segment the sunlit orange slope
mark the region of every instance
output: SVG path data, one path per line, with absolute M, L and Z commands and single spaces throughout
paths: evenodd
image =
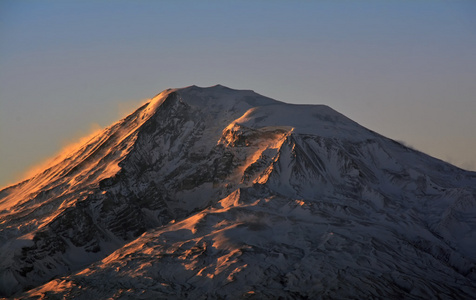
M 11 215 L 25 207 L 29 210 L 35 210 L 41 206 L 48 206 L 48 215 L 53 207 L 58 213 L 78 199 L 72 199 L 68 202 L 51 203 L 37 198 L 40 191 L 45 195 L 44 200 L 52 199 L 56 197 L 68 199 L 67 195 L 74 190 L 76 194 L 78 186 L 86 190 L 88 186 L 98 184 L 102 179 L 111 177 L 119 171 L 119 164 L 125 157 L 133 145 L 140 127 L 149 119 L 171 91 L 167 90 L 159 94 L 126 118 L 103 130 L 96 130 L 87 137 L 81 138 L 79 142 L 66 146 L 59 154 L 34 170 L 27 173 L 32 176 L 19 183 L 6 188 L 0 192 L 0 216 Z M 41 225 L 41 214 L 34 222 Z

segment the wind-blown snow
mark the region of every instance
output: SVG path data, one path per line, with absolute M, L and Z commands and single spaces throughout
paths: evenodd
M 206 88 L 193 87 L 167 90 L 75 151 L 67 158 L 29 180 L 0 192 L 0 257 L 0 290 L 3 295 L 16 295 L 22 298 L 136 298 L 217 299 L 226 298 L 287 299 L 306 298 L 319 299 L 406 298 L 474 299 L 476 295 L 476 173 L 462 170 L 374 133 L 324 105 L 290 105 L 247 91 L 234 90 L 221 86 Z

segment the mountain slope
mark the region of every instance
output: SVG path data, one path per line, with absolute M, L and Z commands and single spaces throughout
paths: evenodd
M 410 149 L 368 130 L 326 106 L 292 105 L 266 98 L 251 91 L 238 91 L 219 86 L 204 89 L 192 87 L 164 91 L 149 102 L 34 178 L 1 191 L 0 254 L 7 259 L 0 263 L 0 290 L 5 296 L 26 289 L 24 296 L 111 297 L 135 297 L 220 298 L 224 297 L 289 298 L 305 297 L 340 298 L 424 298 L 440 295 L 444 298 L 473 298 L 476 294 L 476 238 L 476 175 Z M 41 285 L 57 275 L 62 277 Z

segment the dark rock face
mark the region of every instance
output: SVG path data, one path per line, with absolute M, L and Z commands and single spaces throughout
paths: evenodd
M 205 294 L 209 298 L 317 298 L 417 298 L 441 295 L 445 298 L 471 299 L 476 293 L 476 256 L 473 251 L 476 210 L 476 174 L 462 170 L 410 149 L 366 129 L 324 106 L 299 106 L 282 103 L 248 91 L 237 91 L 218 86 L 206 90 L 195 87 L 166 91 L 32 179 L 0 192 L 0 203 L 13 203 L 1 210 L 0 253 L 5 259 L 0 265 L 0 293 L 6 296 L 25 291 L 22 297 L 147 297 L 198 298 Z M 40 286 L 58 275 L 62 277 Z

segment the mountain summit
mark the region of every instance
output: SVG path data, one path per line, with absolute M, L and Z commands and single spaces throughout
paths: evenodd
M 363 127 L 325 105 L 293 105 L 271 99 L 249 91 L 235 90 L 219 85 L 209 88 L 190 87 L 163 91 L 131 114 L 51 163 L 49 167 L 32 178 L 0 191 L 0 295 L 24 298 L 55 298 L 103 299 L 107 298 L 196 299 L 248 298 L 263 299 L 377 299 L 475 299 L 476 292 L 476 173 L 463 170 L 402 145 Z

